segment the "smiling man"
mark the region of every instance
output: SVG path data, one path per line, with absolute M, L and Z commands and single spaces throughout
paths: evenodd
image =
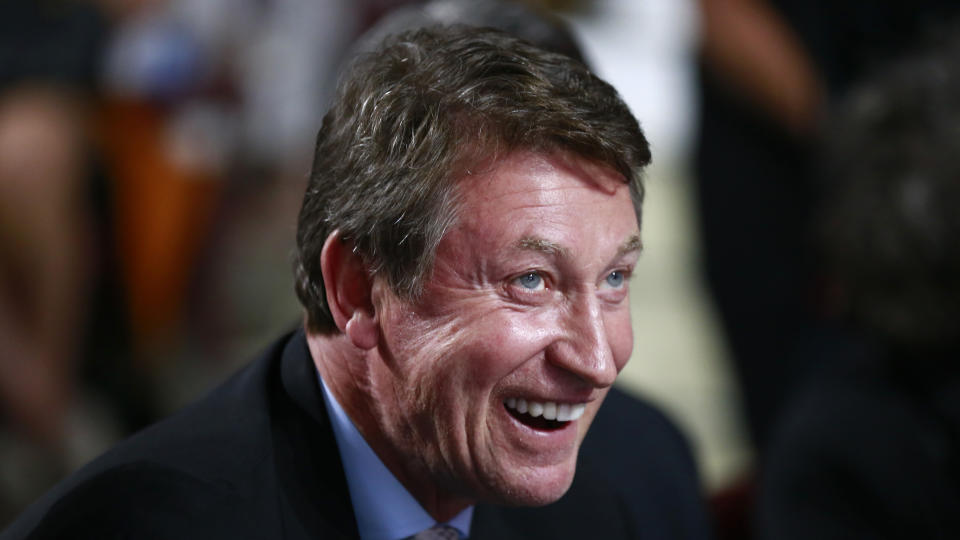
M 641 489 L 666 506 L 680 500 L 669 487 L 690 477 L 682 443 L 659 417 L 647 415 L 640 434 L 635 411 L 615 419 L 599 458 L 612 464 L 591 468 L 560 505 L 513 511 L 507 507 L 543 506 L 562 498 L 574 480 L 581 442 L 633 347 L 627 285 L 640 251 L 641 170 L 651 160 L 646 139 L 617 93 L 578 62 L 492 30 L 452 27 L 412 31 L 388 40 L 380 49 L 357 59 L 344 77 L 321 129 L 297 230 L 297 293 L 306 311 L 304 328 L 286 337 L 203 401 L 128 440 L 71 477 L 34 505 L 1 538 L 358 538 L 362 539 L 563 537 L 636 538 L 641 519 L 645 538 L 697 538 L 684 513 L 642 501 Z M 644 449 L 632 454 L 627 446 L 642 439 Z M 644 466 L 663 471 L 636 478 Z
M 650 160 L 648 145 L 638 125 L 615 91 L 577 62 L 496 32 L 456 29 L 409 32 L 355 63 L 339 90 L 339 99 L 325 120 L 298 231 L 300 271 L 298 293 L 307 310 L 307 343 L 330 403 L 341 409 L 381 462 L 434 521 L 447 522 L 478 501 L 539 506 L 560 499 L 573 480 L 579 446 L 610 385 L 627 362 L 632 346 L 627 281 L 639 254 L 640 171 Z M 350 484 L 355 508 L 361 487 Z
M 309 350 L 328 389 L 391 472 L 435 519 L 444 522 L 478 500 L 538 506 L 557 500 L 571 486 L 579 445 L 607 390 L 628 360 L 633 345 L 626 283 L 639 254 L 639 231 L 629 186 L 617 171 L 556 148 L 541 153 L 518 148 L 456 182 L 458 216 L 439 241 L 432 269 L 415 300 L 401 299 L 385 281 L 377 278 L 338 231 L 328 236 L 320 258 L 328 304 L 338 332 L 332 337 L 319 333 L 308 334 Z

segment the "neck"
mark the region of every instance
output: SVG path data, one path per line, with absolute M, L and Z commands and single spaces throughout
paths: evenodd
M 354 347 L 343 334 L 319 335 L 308 332 L 307 337 L 308 345 L 313 361 L 327 388 L 347 414 L 367 443 L 387 468 L 429 515 L 439 523 L 447 522 L 477 501 L 456 495 L 452 492 L 441 488 L 429 470 L 421 461 L 414 458 L 406 459 L 396 448 L 416 448 L 415 444 L 402 441 L 397 444 L 392 443 L 387 435 L 389 427 L 384 424 L 386 416 L 382 411 L 389 406 L 374 398 L 376 382 L 367 367 L 376 360 L 376 350 L 364 351 Z

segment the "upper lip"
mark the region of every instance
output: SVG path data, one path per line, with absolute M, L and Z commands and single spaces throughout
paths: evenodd
M 511 391 L 503 394 L 502 402 L 509 398 L 524 399 L 528 401 L 543 402 L 553 402 L 559 404 L 572 404 L 589 403 L 599 398 L 599 392 L 592 391 L 588 392 L 569 393 L 549 395 L 546 393 L 533 392 Z

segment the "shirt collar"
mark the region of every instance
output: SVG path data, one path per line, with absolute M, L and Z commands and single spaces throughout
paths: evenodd
M 359 535 L 362 540 L 400 540 L 434 526 L 436 522 L 421 506 L 389 470 L 370 447 L 317 373 L 347 480 L 348 487 L 357 523 Z M 462 538 L 466 538 L 470 529 L 473 511 L 472 505 L 446 523 L 458 530 Z

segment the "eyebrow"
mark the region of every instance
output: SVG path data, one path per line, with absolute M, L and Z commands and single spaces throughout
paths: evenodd
M 634 234 L 627 241 L 622 244 L 618 250 L 618 257 L 632 252 L 638 251 L 642 251 L 643 245 L 639 235 Z
M 516 242 L 516 248 L 523 250 L 540 252 L 552 255 L 566 255 L 569 250 L 556 242 L 536 237 L 524 237 Z
M 558 255 L 563 256 L 568 254 L 569 250 L 565 247 L 555 242 L 541 238 L 526 236 L 517 241 L 516 247 L 522 250 L 542 252 L 551 255 Z M 617 249 L 617 256 L 621 256 L 633 252 L 642 250 L 642 242 L 639 235 L 632 235 Z

